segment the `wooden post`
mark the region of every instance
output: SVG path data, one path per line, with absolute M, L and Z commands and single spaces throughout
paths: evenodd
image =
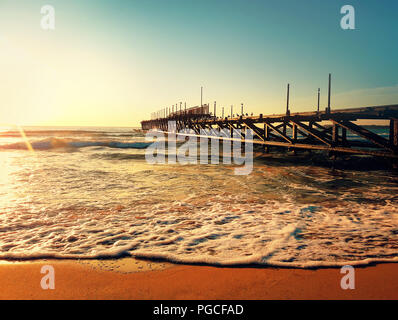
M 318 94 L 317 109 L 318 114 L 320 110 L 320 88 L 318 88 Z
M 287 87 L 287 104 L 286 111 L 286 115 L 289 115 L 290 114 L 289 105 L 290 88 L 290 84 L 288 84 Z
M 201 87 L 201 108 L 203 105 L 203 87 Z
M 264 124 L 264 130 L 265 140 L 268 141 L 270 137 L 269 138 L 270 129 L 269 131 L 269 126 L 266 124 Z M 265 150 L 267 154 L 268 153 L 270 152 L 270 148 L 269 146 L 265 146 Z
M 334 146 L 336 146 L 338 143 L 338 137 L 339 127 L 335 124 L 333 124 L 332 134 L 332 138 Z
M 296 143 L 297 141 L 297 125 L 295 124 L 293 124 L 292 131 L 292 137 L 293 143 Z M 293 148 L 293 152 L 295 156 L 297 153 L 297 149 L 295 148 Z
M 328 102 L 327 113 L 330 113 L 331 111 L 331 75 L 329 72 L 329 78 L 328 93 Z
M 214 103 L 214 117 L 216 117 L 216 100 Z
M 287 87 L 287 101 L 286 112 L 286 116 L 289 116 L 290 114 L 289 106 L 290 92 L 290 84 L 288 84 Z M 283 134 L 286 135 L 286 128 L 287 130 L 286 120 L 283 125 Z
M 292 133 L 292 138 L 295 143 L 297 140 L 297 128 L 296 124 L 293 124 Z
M 233 116 L 233 105 L 231 105 L 231 114 L 230 115 L 232 119 Z
M 243 117 L 243 103 L 241 103 L 241 114 Z

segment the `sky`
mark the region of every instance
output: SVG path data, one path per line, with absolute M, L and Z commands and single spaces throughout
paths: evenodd
M 232 104 L 238 112 L 240 104 L 244 103 L 245 112 L 271 114 L 285 112 L 286 86 L 290 82 L 291 90 L 290 106 L 291 112 L 315 110 L 317 89 L 321 87 L 321 109 L 326 108 L 328 73 L 332 73 L 332 108 L 339 108 L 394 104 L 398 104 L 398 2 L 387 0 L 301 0 L 200 0 L 147 0 L 143 1 L 103 0 L 87 1 L 67 0 L 0 0 L 0 125 L 119 126 L 137 126 L 153 112 L 180 102 L 192 106 L 200 104 L 200 86 L 204 88 L 204 103 L 217 104 L 219 114 L 222 106 L 229 110 Z M 343 30 L 340 26 L 341 6 L 351 4 L 355 10 L 356 30 Z M 55 10 L 55 30 L 43 30 L 40 23 L 43 16 L 40 11 L 43 5 L 52 5 Z

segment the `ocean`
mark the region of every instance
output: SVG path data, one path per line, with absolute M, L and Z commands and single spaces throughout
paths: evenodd
M 0 128 L 0 259 L 6 260 L 48 258 L 69 259 L 136 257 L 158 259 L 182 263 L 202 263 L 214 265 L 241 265 L 250 264 L 307 268 L 325 266 L 358 265 L 381 261 L 398 261 L 398 174 L 388 169 L 364 170 L 334 168 L 297 160 L 293 157 L 263 156 L 256 155 L 253 170 L 250 175 L 234 175 L 235 164 L 151 164 L 146 161 L 145 151 L 148 144 L 141 130 L 129 128 L 92 128 L 26 127 L 21 130 L 14 127 Z M 388 128 L 375 128 L 388 136 Z

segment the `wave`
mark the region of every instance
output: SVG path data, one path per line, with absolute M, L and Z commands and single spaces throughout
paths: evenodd
M 94 154 L 90 157 L 95 159 L 114 160 L 145 160 L 145 155 L 143 154 L 135 154 L 117 153 L 97 153 L 99 154 Z
M 150 145 L 150 143 L 142 142 L 131 142 L 109 141 L 78 141 L 71 139 L 49 138 L 37 141 L 29 142 L 34 150 L 41 150 L 68 149 L 77 149 L 89 147 L 105 147 L 119 149 L 144 149 Z M 27 144 L 24 142 L 13 143 L 4 145 L 0 145 L 0 149 L 9 150 L 28 150 Z
M 76 136 L 99 137 L 103 136 L 104 137 L 137 137 L 143 135 L 141 130 L 135 130 L 137 129 L 126 132 L 125 131 L 119 132 L 115 131 L 115 132 L 111 131 L 81 130 L 25 130 L 24 132 L 27 137 L 55 137 Z M 20 138 L 22 134 L 18 131 L 10 130 L 12 131 L 5 131 L 0 133 L 0 138 Z
M 398 257 L 378 258 L 379 257 L 356 260 L 328 261 L 314 261 L 296 262 L 274 261 L 265 261 L 266 256 L 260 254 L 245 258 L 233 258 L 221 260 L 207 256 L 200 256 L 202 255 L 188 257 L 170 253 L 154 253 L 149 250 L 148 252 L 140 251 L 134 252 L 135 244 L 127 246 L 90 254 L 75 254 L 47 252 L 0 253 L 0 259 L 7 261 L 14 261 L 44 259 L 56 259 L 60 260 L 73 259 L 116 259 L 128 256 L 140 259 L 154 260 L 159 261 L 165 261 L 179 264 L 220 266 L 229 267 L 249 266 L 268 267 L 276 267 L 302 269 L 335 268 L 349 265 L 355 267 L 366 266 L 383 263 L 398 263 Z

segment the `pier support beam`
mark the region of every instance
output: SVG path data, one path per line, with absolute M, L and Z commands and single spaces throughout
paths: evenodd
M 390 121 L 390 130 L 389 141 L 394 153 L 394 154 L 398 154 L 398 119 L 394 118 L 393 117 Z M 398 160 L 396 159 L 392 159 L 392 168 L 394 169 L 398 169 Z
M 398 119 L 392 118 L 390 121 L 390 134 L 389 139 L 390 137 L 390 145 L 395 148 L 398 148 Z
M 347 130 L 346 128 L 342 128 L 342 142 L 343 146 L 347 145 Z

